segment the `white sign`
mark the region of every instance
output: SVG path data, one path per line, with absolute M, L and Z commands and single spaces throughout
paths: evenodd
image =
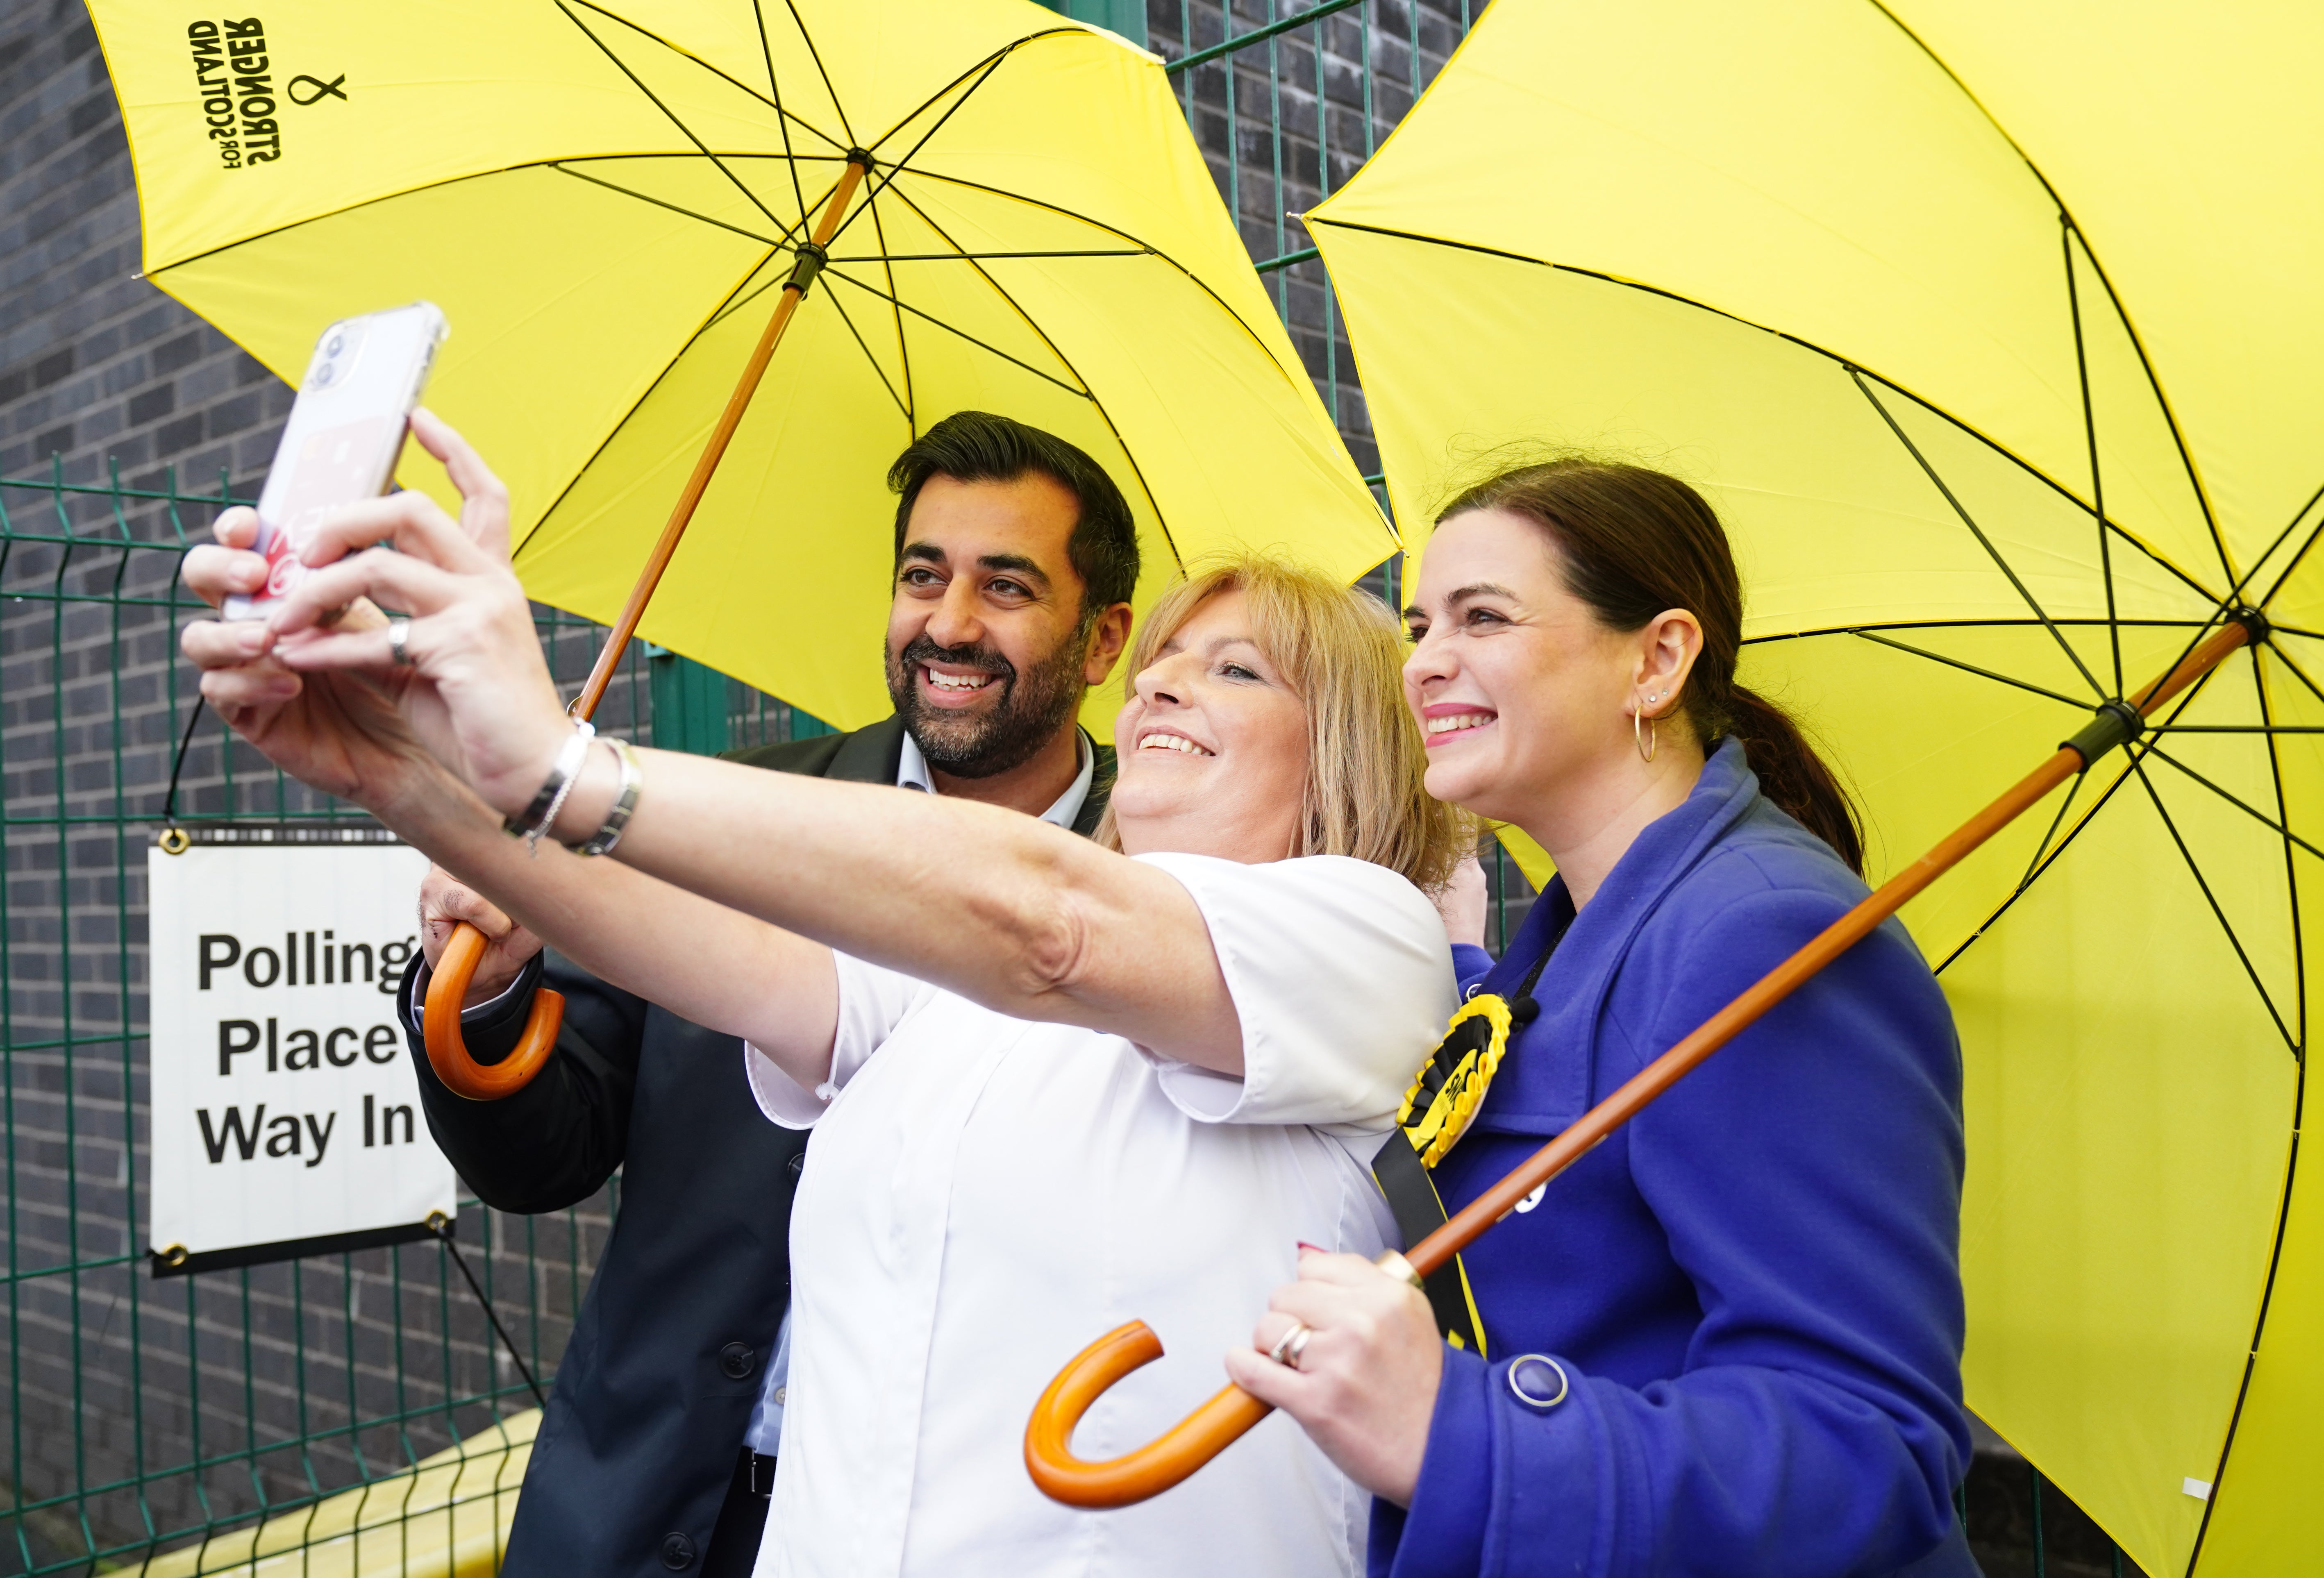
M 149 851 L 151 998 L 151 1241 L 157 1274 L 241 1264 L 421 1236 L 432 1213 L 455 1213 L 455 1171 L 431 1141 L 396 1005 L 398 984 L 418 953 L 414 901 L 428 863 L 418 852 L 393 843 L 223 844 L 203 842 L 177 854 Z

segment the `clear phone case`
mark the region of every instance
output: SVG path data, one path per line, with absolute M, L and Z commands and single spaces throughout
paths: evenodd
M 258 503 L 261 529 L 256 547 L 267 558 L 270 577 L 260 595 L 229 597 L 223 611 L 230 620 L 260 617 L 307 573 L 297 555 L 330 510 L 380 494 L 387 484 L 438 346 L 448 331 L 445 317 L 432 303 L 422 302 L 335 322 L 319 337 Z

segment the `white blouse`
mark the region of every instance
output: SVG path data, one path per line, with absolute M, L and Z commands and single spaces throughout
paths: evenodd
M 1080 1512 L 1041 1496 L 1023 1467 L 1021 1437 L 1032 1407 L 1059 1367 L 1098 1335 L 1137 1317 L 1162 1338 L 1167 1357 L 1118 1384 L 1084 1416 L 1074 1445 L 1083 1458 L 1107 1459 L 1146 1444 L 1224 1384 L 1222 1352 L 1247 1340 L 1272 1287 L 1295 1277 L 1297 1241 L 1370 1254 L 1394 1241 L 1394 1226 L 1368 1168 L 1409 1078 L 1433 1047 L 1456 1001 L 1445 929 L 1426 898 L 1397 873 L 1351 858 L 1317 856 L 1255 866 L 1180 854 L 1139 856 L 1185 884 L 1204 917 L 1243 1030 L 1246 1073 L 1240 1080 L 1156 1057 L 1119 1036 L 1010 1018 L 894 972 L 838 955 L 839 1022 L 830 1084 L 810 1093 L 748 1047 L 749 1076 L 762 1110 L 779 1124 L 818 1129 L 791 1216 L 793 1352 L 777 1479 L 757 1573 L 837 1578 L 982 1573 L 1224 1578 L 1361 1573 L 1369 1501 L 1286 1417 L 1272 1417 L 1179 1487 L 1131 1509 Z

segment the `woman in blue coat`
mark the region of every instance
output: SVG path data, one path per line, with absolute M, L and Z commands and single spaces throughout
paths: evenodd
M 1399 1578 L 1513 1575 L 1974 1575 L 1951 1503 L 1969 1448 L 1958 1375 L 1964 1322 L 1956 1250 L 1962 1157 L 1959 1051 L 1948 1008 L 1917 947 L 1892 919 L 1486 1235 L 1465 1255 L 1485 1352 L 1445 1343 L 1422 1296 L 1356 1257 L 1308 1252 L 1229 1370 L 1244 1387 L 1289 1413 L 1375 1500 L 1370 1570 Z M 1498 965 L 1479 947 L 1456 947 L 1462 988 L 1535 1000 L 1467 1133 L 1433 1173 L 1446 1207 L 1456 1211 L 1863 897 L 1860 834 L 1844 793 L 1781 709 L 1735 683 L 1742 600 L 1731 549 L 1713 511 L 1683 482 L 1639 467 L 1568 460 L 1517 469 L 1465 492 L 1441 517 L 1416 586 L 1406 694 L 1429 739 L 1429 791 L 1535 837 L 1559 869 Z

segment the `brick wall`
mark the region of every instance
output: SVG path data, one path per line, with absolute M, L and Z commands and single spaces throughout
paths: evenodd
M 0 1320 L 0 1573 L 24 1572 L 197 1527 L 393 1469 L 484 1425 L 490 1410 L 467 1400 L 505 1392 L 510 1408 L 530 1401 L 456 1270 L 429 1245 L 155 1282 L 143 1260 L 143 863 L 194 687 L 174 655 L 178 546 L 206 533 L 212 509 L 0 487 L 6 524 L 0 571 L 0 1099 L 5 1127 L 6 1295 Z M 89 21 L 78 0 L 0 0 L 0 476 L 249 496 L 262 479 L 292 392 L 225 338 L 140 279 L 138 214 L 122 123 Z M 485 1220 L 472 1204 L 457 1232 L 524 1345 L 552 1367 L 609 1220 L 603 1202 L 567 1218 Z M 327 808 L 204 720 L 193 738 L 180 804 L 190 811 L 256 817 Z M 595 643 L 579 628 L 557 641 L 560 671 L 579 672 Z M 617 687 L 615 714 L 631 712 L 638 691 Z
M 5 1125 L 6 1297 L 0 1312 L 0 1575 L 130 1547 L 385 1471 L 482 1426 L 481 1396 L 523 1407 L 522 1386 L 441 1251 L 421 1246 L 156 1283 L 143 1267 L 143 862 L 194 687 L 174 652 L 177 549 L 207 532 L 210 508 L 0 487 L 0 1123 Z M 232 344 L 140 279 L 136 198 L 118 110 L 80 0 L 0 0 L 0 477 L 249 496 L 261 482 L 291 392 Z M 1350 174 L 1434 73 L 1462 30 L 1461 0 L 1368 4 L 1181 78 L 1194 127 L 1256 260 L 1269 261 L 1310 245 L 1285 209 L 1303 209 Z M 458 1230 L 492 1283 L 523 1345 L 551 1370 L 608 1221 L 604 1201 L 569 1218 L 492 1221 L 471 1205 Z M 1346 344 L 1319 263 L 1306 261 L 1268 272 L 1307 364 L 1366 470 L 1376 465 Z M 191 737 L 180 805 L 208 816 L 327 810 L 204 719 Z M 1222 5 L 1148 0 L 1150 45 L 1171 58 L 1268 22 L 1267 0 Z M 736 742 L 792 725 L 761 697 L 737 696 Z M 559 674 L 577 679 L 595 644 L 586 628 L 567 628 L 554 642 Z M 643 715 L 645 686 L 618 687 L 607 710 L 617 727 Z

